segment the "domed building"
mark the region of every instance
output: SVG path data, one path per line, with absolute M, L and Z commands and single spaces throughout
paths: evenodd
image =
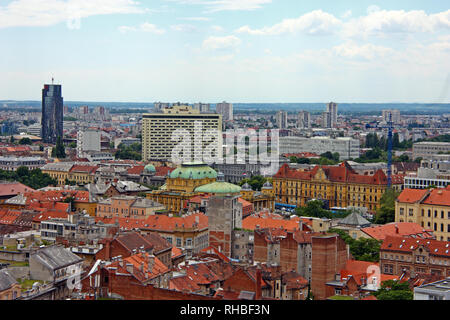
M 239 195 L 241 191 L 241 187 L 237 185 L 230 183 L 224 181 L 224 175 L 220 172 L 217 177 L 217 181 L 204 185 L 200 186 L 195 189 L 195 192 L 202 193 L 207 193 L 219 196 L 232 196 Z
M 242 198 L 252 203 L 256 212 L 261 211 L 264 209 L 268 209 L 273 211 L 275 207 L 275 199 L 274 192 L 272 184 L 268 180 L 262 185 L 261 191 L 257 191 L 253 190 L 251 186 L 247 182 L 243 185 L 240 193 Z
M 160 203 L 164 204 L 169 211 L 174 213 L 178 213 L 185 207 L 185 203 L 191 198 L 197 194 L 196 188 L 216 182 L 217 176 L 217 172 L 206 164 L 202 162 L 187 162 L 189 163 L 184 163 L 169 174 L 164 185 L 158 190 L 147 193 L 147 198 L 151 199 Z

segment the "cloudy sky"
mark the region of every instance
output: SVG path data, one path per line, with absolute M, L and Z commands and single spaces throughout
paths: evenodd
M 64 100 L 144 102 L 162 101 L 207 102 L 214 103 L 225 100 L 231 102 L 431 102 L 435 103 L 450 102 L 450 2 L 440 0 L 351 1 L 343 0 L 140 0 L 0 0 L 0 99 L 40 100 L 42 84 L 50 82 L 52 77 L 63 86 Z

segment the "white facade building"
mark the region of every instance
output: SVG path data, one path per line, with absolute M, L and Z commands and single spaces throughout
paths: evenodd
M 343 160 L 351 158 L 355 159 L 359 157 L 360 147 L 359 140 L 347 137 L 340 137 L 333 139 L 329 137 L 314 137 L 310 138 L 294 136 L 288 136 L 286 137 L 280 137 L 279 140 L 280 154 L 308 152 L 315 153 L 319 155 L 328 151 L 332 153 L 338 152 L 340 156 L 340 160 Z

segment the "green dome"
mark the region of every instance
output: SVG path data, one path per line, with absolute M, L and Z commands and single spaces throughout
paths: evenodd
M 200 186 L 195 189 L 195 192 L 211 193 L 215 194 L 219 194 L 238 193 L 241 191 L 241 187 L 227 182 L 226 182 L 217 181 L 212 183 Z
M 217 178 L 217 172 L 210 167 L 204 163 L 196 162 L 190 163 L 185 163 L 170 173 L 170 178 L 174 178 L 191 179 Z
M 156 170 L 154 166 L 155 165 L 149 164 L 144 167 L 144 171 L 149 172 L 156 172 Z

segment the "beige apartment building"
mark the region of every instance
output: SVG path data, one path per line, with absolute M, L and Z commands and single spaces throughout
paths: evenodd
M 421 225 L 424 229 L 431 230 L 435 236 L 436 240 L 445 241 L 450 241 L 450 185 L 445 188 L 425 189 L 406 189 L 400 194 L 395 203 L 395 222 L 412 222 Z
M 200 113 L 200 111 L 189 106 L 182 105 L 163 108 L 160 113 L 143 114 L 142 135 L 142 155 L 143 161 L 171 161 L 173 147 L 184 145 L 186 148 L 188 143 L 190 144 L 191 153 L 191 157 L 188 161 L 196 159 L 201 160 L 202 148 L 211 145 L 216 145 L 216 151 L 222 148 L 222 115 L 213 113 Z M 178 140 L 172 140 L 174 132 L 174 130 L 186 130 L 184 135 L 178 135 Z M 193 134 L 198 129 L 202 132 L 202 136 L 198 137 Z M 184 138 L 188 138 L 188 140 L 181 140 Z
M 450 143 L 448 142 L 418 142 L 413 144 L 413 159 L 421 158 L 425 159 L 429 159 L 438 154 L 448 154 L 450 151 Z

